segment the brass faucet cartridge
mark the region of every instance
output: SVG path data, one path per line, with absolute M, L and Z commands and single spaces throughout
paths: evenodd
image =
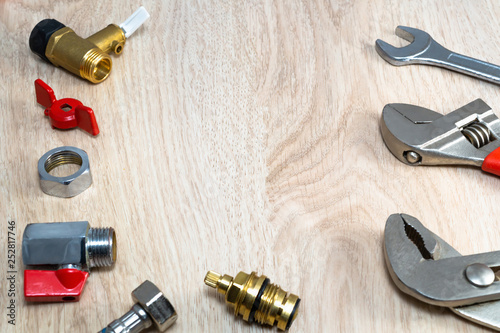
M 277 326 L 281 330 L 287 330 L 289 329 L 297 314 L 300 302 L 300 298 L 293 294 L 289 294 L 278 286 L 270 283 L 270 281 L 265 275 L 259 276 L 254 271 L 250 274 L 243 272 L 239 272 L 235 278 L 228 275 L 223 276 L 210 270 L 206 275 L 204 280 L 205 284 L 215 289 L 220 293 L 224 295 L 227 303 L 234 307 L 235 316 L 241 315 L 244 320 L 251 323 L 255 321 L 263 325 Z
M 32 31 L 29 40 L 30 49 L 41 58 L 57 67 L 62 67 L 74 74 L 88 80 L 93 83 L 99 83 L 106 79 L 109 75 L 112 67 L 112 62 L 109 53 L 113 52 L 118 55 L 122 52 L 126 39 L 141 26 L 149 16 L 148 12 L 141 6 L 133 15 L 120 25 L 110 24 L 107 27 L 85 39 L 77 35 L 72 29 L 53 19 L 47 19 L 43 20 L 36 25 Z

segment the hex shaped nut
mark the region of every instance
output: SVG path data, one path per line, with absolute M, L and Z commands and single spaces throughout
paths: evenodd
M 28 224 L 24 231 L 22 245 L 22 255 L 24 265 L 48 265 L 79 264 L 86 265 L 86 238 L 90 225 L 86 220 L 79 222 L 45 223 Z
M 249 278 L 249 275 L 243 272 L 239 272 L 235 277 L 233 280 L 231 285 L 227 291 L 226 296 L 226 300 L 227 302 L 235 305 L 240 294 L 244 289 L 247 282 Z
M 168 300 L 163 294 L 153 283 L 148 280 L 146 280 L 132 292 L 133 299 L 140 304 L 149 315 L 157 328 L 163 332 L 175 322 L 177 318 L 177 315 L 174 308 Z
M 49 59 L 45 56 L 46 47 L 53 33 L 65 27 L 65 25 L 53 19 L 44 19 L 37 24 L 33 29 L 30 35 L 29 40 L 29 45 L 31 50 L 41 58 L 50 63 Z
M 92 178 L 90 169 L 88 156 L 85 151 L 75 147 L 67 146 L 63 146 L 51 150 L 42 156 L 38 162 L 38 170 L 41 189 L 45 193 L 54 196 L 66 198 L 76 196 L 88 188 L 92 183 Z M 48 174 L 52 169 L 63 164 L 76 164 L 80 165 L 80 169 L 75 173 L 71 175 L 63 177 L 58 177 Z

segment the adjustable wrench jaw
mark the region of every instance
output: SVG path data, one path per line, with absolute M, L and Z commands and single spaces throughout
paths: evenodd
M 389 149 L 401 162 L 411 165 L 469 165 L 481 167 L 486 157 L 499 146 L 500 121 L 484 101 L 478 99 L 444 116 L 426 108 L 405 104 L 389 104 L 384 107 L 381 122 L 381 131 L 384 141 Z

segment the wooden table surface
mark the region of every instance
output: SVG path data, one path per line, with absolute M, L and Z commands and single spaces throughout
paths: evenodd
M 7 250 L 0 256 L 0 332 L 96 332 L 132 307 L 131 291 L 147 278 L 157 284 L 175 306 L 180 318 L 168 332 L 275 332 L 234 317 L 219 294 L 202 283 L 208 269 L 233 275 L 240 271 L 257 271 L 302 299 L 300 312 L 290 332 L 476 332 L 489 331 L 460 318 L 447 309 L 426 305 L 400 292 L 390 279 L 383 257 L 383 229 L 388 215 L 402 211 L 415 216 L 464 255 L 500 249 L 498 210 L 500 178 L 466 167 L 409 167 L 398 161 L 385 147 L 378 126 L 384 104 L 397 102 L 415 104 L 446 114 L 480 97 L 495 110 L 500 104 L 498 86 L 431 66 L 392 67 L 378 56 L 373 45 L 377 37 L 399 46 L 405 44 L 393 34 L 398 24 L 421 28 L 451 50 L 500 64 L 500 4 L 494 1 L 259 1 L 96 1 L 0 1 L 0 135 L 0 225 L 1 247 L 7 249 L 8 221 L 16 221 L 16 254 L 15 297 L 9 297 Z M 93 269 L 80 302 L 61 304 L 27 304 L 23 298 L 22 234 L 27 223 L 74 221 L 87 220 L 95 227 L 115 227 L 118 239 L 118 259 L 113 269 Z M 96 86 L 40 60 L 28 48 L 28 37 L 35 24 L 45 18 L 56 18 L 85 38 L 110 23 L 120 23 L 140 5 L 145 5 L 152 17 L 129 39 L 122 55 L 113 58 L 112 75 Z M 93 175 L 93 186 L 75 198 L 65 199 L 48 196 L 39 187 L 36 162 L 46 151 L 67 144 L 87 151 Z M 33 81 L 40 77 L 54 89 L 57 97 L 75 97 L 94 109 L 102 133 L 94 138 L 80 130 L 52 130 L 35 98 Z M 9 324 L 7 305 L 14 298 L 16 306 L 16 327 Z

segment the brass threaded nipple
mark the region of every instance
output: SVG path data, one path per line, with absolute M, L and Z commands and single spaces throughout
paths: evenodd
M 112 66 L 112 62 L 110 56 L 97 48 L 89 50 L 82 60 L 80 67 L 80 76 L 94 83 L 98 83 L 103 81 L 109 76 Z
M 281 330 L 285 330 L 289 329 L 296 316 L 300 302 L 300 297 L 288 293 L 275 284 L 271 284 L 269 279 L 265 275 L 259 276 L 254 272 L 250 274 L 242 272 L 238 273 L 235 278 L 227 275 L 222 276 L 216 272 L 210 271 L 205 275 L 205 284 L 216 289 L 225 296 L 226 303 L 234 307 L 236 316 L 241 315 L 246 322 L 257 322 L 263 325 L 277 326 Z

